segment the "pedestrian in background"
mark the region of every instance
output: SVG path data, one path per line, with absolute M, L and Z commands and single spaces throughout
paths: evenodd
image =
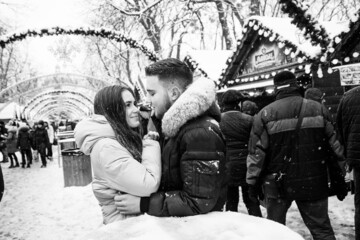
M 337 116 L 337 124 L 338 130 L 340 137 L 340 141 L 344 144 L 345 148 L 345 154 L 346 161 L 349 167 L 348 171 L 353 171 L 353 175 L 355 187 L 354 203 L 355 205 L 355 236 L 356 240 L 360 240 L 360 87 L 355 87 L 344 94 L 342 98 L 338 107 Z
M 44 121 L 42 120 L 40 120 L 37 125 L 37 128 L 35 129 L 34 136 L 35 148 L 38 152 L 40 155 L 40 156 L 42 163 L 41 168 L 45 168 L 47 166 L 46 155 L 46 151 L 47 147 L 49 144 L 49 139 L 47 131 L 45 128 Z
M 30 166 L 32 163 L 32 158 L 31 143 L 31 139 L 29 131 L 29 128 L 26 124 L 25 126 L 21 126 L 19 129 L 18 134 L 17 146 L 20 150 L 22 158 L 22 168 L 25 168 L 25 164 L 27 168 L 30 168 Z
M 54 140 L 54 131 L 53 127 L 49 123 L 45 121 L 44 124 L 45 129 L 47 130 L 49 141 L 49 143 L 46 149 L 47 151 L 46 150 L 46 155 L 47 159 L 52 160 L 53 153 L 52 151 L 52 147 Z
M 2 163 L 8 162 L 8 156 L 6 143 L 6 139 L 8 135 L 8 132 L 6 126 L 5 128 L 5 123 L 2 121 L 0 121 L 0 150 L 2 154 L 3 158 L 1 162 Z
M 304 99 L 301 95 L 300 88 L 297 84 L 295 75 L 289 71 L 284 71 L 274 76 L 274 82 L 276 89 L 276 101 L 263 108 L 254 118 L 253 126 L 247 163 L 247 182 L 252 185 L 249 189 L 250 197 L 256 201 L 261 194 L 261 188 L 263 186 L 267 211 L 267 218 L 285 225 L 286 221 L 286 214 L 293 201 L 295 201 L 306 226 L 307 226 L 315 240 L 336 240 L 330 221 L 328 213 L 328 183 L 326 159 L 328 155 L 327 148 L 330 145 L 335 154 L 343 160 L 343 148 L 337 139 L 336 133 L 330 120 L 329 113 L 323 105 L 315 101 Z
M 13 168 L 18 167 L 20 166 L 16 154 L 17 150 L 18 152 L 17 143 L 17 131 L 16 122 L 14 121 L 9 121 L 8 126 L 8 135 L 6 139 L 6 141 L 8 156 L 10 160 L 10 164 L 9 168 Z
M 247 172 L 246 160 L 248 153 L 248 144 L 253 121 L 253 117 L 240 111 L 241 102 L 245 100 L 245 97 L 239 92 L 235 90 L 229 90 L 222 96 L 222 112 L 220 126 L 221 130 L 225 137 L 226 143 L 226 165 L 228 180 L 226 210 L 236 212 L 238 211 L 239 197 L 239 187 L 241 187 L 243 201 L 249 214 L 255 216 L 262 216 L 259 204 L 259 202 L 254 202 L 250 200 L 248 193 L 248 185 L 246 182 L 246 170 Z M 249 107 L 247 110 L 251 110 Z

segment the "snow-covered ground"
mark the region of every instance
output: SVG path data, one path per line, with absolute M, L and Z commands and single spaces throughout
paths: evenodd
M 64 188 L 63 171 L 58 164 L 56 155 L 53 161 L 48 163 L 48 168 L 40 168 L 41 163 L 35 162 L 30 169 L 17 168 L 8 170 L 8 163 L 1 163 L 4 175 L 6 188 L 5 196 L 0 204 L 0 239 L 33 240 L 49 239 L 54 240 L 71 240 L 83 236 L 92 231 L 99 228 L 102 224 L 102 218 L 100 209 L 89 185 L 84 187 L 70 187 Z M 234 213 L 226 213 L 220 216 L 213 212 L 212 215 L 206 216 L 189 217 L 188 219 L 173 219 L 166 221 L 148 216 L 143 216 L 126 220 L 126 222 L 113 224 L 105 227 L 100 232 L 110 233 L 120 227 L 133 231 L 143 228 L 151 229 L 160 234 L 157 224 L 162 222 L 162 234 L 170 233 L 172 229 L 176 232 L 185 233 L 179 229 L 188 226 L 187 230 L 191 231 L 191 227 L 197 231 L 203 227 L 209 231 L 219 230 L 223 233 L 216 235 L 217 239 L 259 239 L 255 235 L 262 232 L 271 232 L 271 229 L 282 229 L 280 225 L 265 220 Z M 336 234 L 337 240 L 349 240 L 354 239 L 354 215 L 353 194 L 340 203 L 335 197 L 331 197 L 329 203 L 329 212 L 333 227 Z M 312 239 L 300 216 L 295 203 L 289 209 L 287 220 L 287 226 L 308 240 Z M 211 223 L 214 219 L 218 219 L 216 227 L 211 229 L 204 227 L 207 223 Z M 241 213 L 247 213 L 241 201 L 238 208 Z M 232 227 L 223 232 L 224 225 L 232 222 Z M 291 236 L 291 231 L 283 230 L 284 236 Z M 251 230 L 256 222 L 260 228 Z M 234 228 L 238 223 L 239 229 Z M 263 229 L 259 226 L 267 226 Z M 265 209 L 262 209 L 265 216 Z M 241 238 L 239 234 L 243 234 Z

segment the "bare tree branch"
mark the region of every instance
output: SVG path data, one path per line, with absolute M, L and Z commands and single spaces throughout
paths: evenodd
M 157 5 L 158 4 L 164 0 L 159 0 L 155 2 L 143 9 L 137 12 L 129 12 L 118 8 L 112 4 L 109 5 L 111 5 L 118 10 L 119 10 L 119 12 L 125 15 L 130 16 L 142 16 L 142 15 L 153 7 Z

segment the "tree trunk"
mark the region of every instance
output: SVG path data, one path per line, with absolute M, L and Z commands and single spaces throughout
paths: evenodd
M 231 38 L 230 30 L 228 25 L 226 16 L 224 11 L 224 7 L 222 3 L 222 1 L 218 0 L 215 2 L 217 8 L 219 19 L 220 25 L 221 23 L 223 37 L 225 40 L 226 49 L 228 50 L 232 49 L 233 43 L 232 36 Z

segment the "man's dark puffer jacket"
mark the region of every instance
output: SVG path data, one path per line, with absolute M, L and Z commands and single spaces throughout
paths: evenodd
M 229 179 L 228 184 L 232 186 L 246 186 L 246 160 L 248 153 L 248 145 L 253 119 L 253 117 L 239 111 L 227 111 L 222 114 L 220 125 L 221 130 L 225 137 L 226 141 L 226 167 Z
M 298 89 L 289 87 L 281 90 L 277 93 L 277 100 L 264 108 L 255 116 L 253 126 L 253 134 L 251 137 L 249 155 L 247 161 L 248 166 L 247 181 L 250 184 L 255 184 L 258 179 L 261 172 L 265 175 L 279 172 L 283 170 L 284 159 L 288 152 L 289 147 L 296 156 L 288 165 L 283 188 L 286 198 L 297 200 L 315 200 L 327 197 L 328 193 L 327 168 L 326 161 L 329 156 L 328 147 L 330 145 L 337 156 L 342 157 L 343 151 L 342 147 L 337 139 L 336 134 L 330 120 L 329 111 L 321 104 L 311 100 L 307 100 L 303 121 L 299 131 L 299 139 L 296 147 L 291 144 L 291 137 L 296 127 L 300 110 L 301 103 L 303 100 Z

